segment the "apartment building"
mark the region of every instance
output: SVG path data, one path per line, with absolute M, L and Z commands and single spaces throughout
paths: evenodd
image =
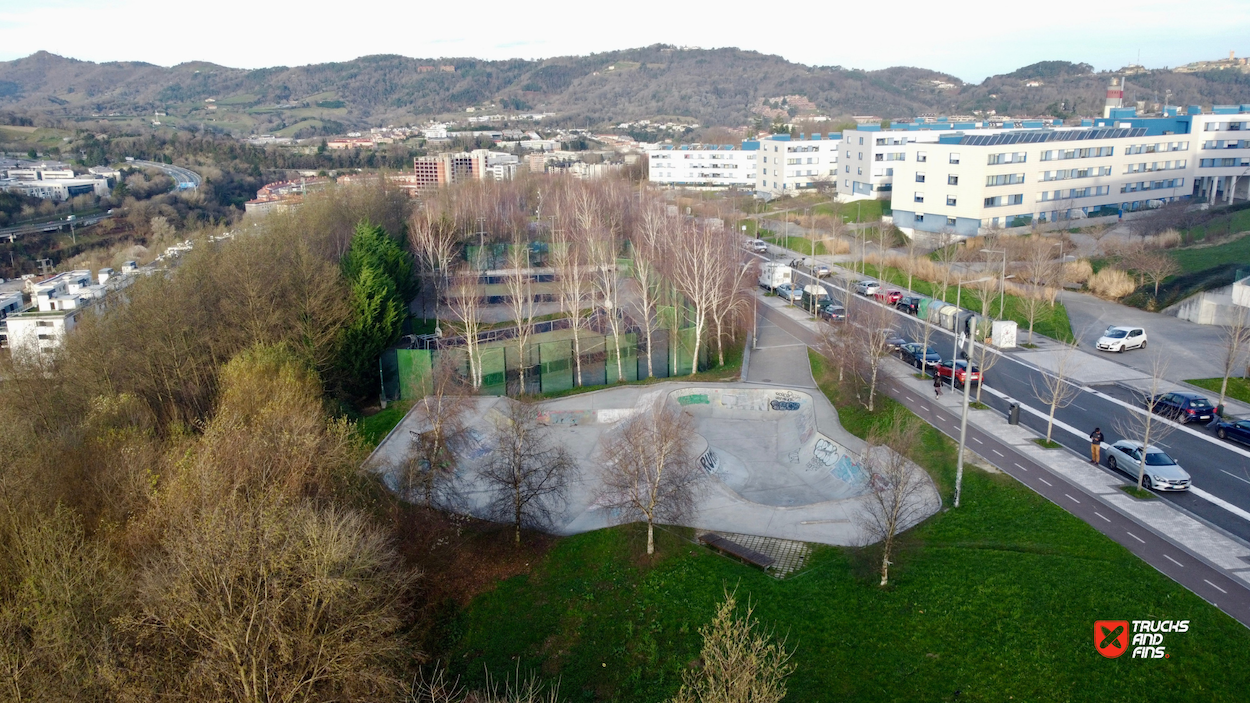
M 773 196 L 788 195 L 825 185 L 833 186 L 838 174 L 839 150 L 842 134 L 831 133 L 824 137 L 820 134 L 802 135 L 797 140 L 791 139 L 790 135 L 774 135 L 758 141 L 755 192 Z
M 941 134 L 935 142 L 906 143 L 894 168 L 891 195 L 894 224 L 904 231 L 951 232 L 969 237 L 986 228 L 1023 226 L 1027 224 L 1108 215 L 1151 207 L 1190 195 L 1193 189 L 1190 138 L 1173 135 L 1153 136 L 1147 128 L 1091 128 L 1020 130 Z
M 7 344 L 14 359 L 29 362 L 43 360 L 60 348 L 67 334 L 72 331 L 81 319 L 82 313 L 114 290 L 128 286 L 134 279 L 125 273 L 118 275 L 111 269 L 101 269 L 96 283 L 89 270 L 76 270 L 62 273 L 29 286 L 31 301 L 34 305 L 31 309 L 7 314 L 4 321 Z
M 649 180 L 660 185 L 688 187 L 733 187 L 749 189 L 756 186 L 756 158 L 759 148 L 759 142 L 743 142 L 741 149 L 725 145 L 686 145 L 678 147 L 666 146 L 648 151 Z

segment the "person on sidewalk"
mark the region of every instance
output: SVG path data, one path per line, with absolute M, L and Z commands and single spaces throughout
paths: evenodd
M 1104 436 L 1099 427 L 1096 427 L 1090 436 L 1091 446 L 1091 454 L 1092 456 L 1091 463 L 1098 464 L 1100 463 L 1100 451 Z
M 940 376 L 937 375 L 936 370 L 934 373 L 934 385 L 935 398 L 940 399 L 942 387 L 942 382 Z

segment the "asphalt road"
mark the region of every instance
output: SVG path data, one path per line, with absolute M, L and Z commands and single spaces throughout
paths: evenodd
M 1123 546 L 1147 563 L 1250 628 L 1250 591 L 1242 584 L 1132 520 L 1109 508 L 1091 494 L 972 425 L 968 425 L 967 440 L 969 448 L 998 468 Z M 896 386 L 887 379 L 883 390 L 951 438 L 959 437 L 959 417 L 937 405 L 926 402 L 924 395 Z M 767 306 L 760 306 L 763 317 L 810 346 L 818 342 L 810 330 Z M 1008 363 L 1004 359 L 995 370 Z
M 39 223 L 33 223 L 0 229 L 0 237 L 10 237 L 39 232 L 49 232 L 68 227 L 70 223 L 62 217 L 60 219 Z M 74 228 L 80 228 L 95 224 L 114 216 L 105 212 L 83 217 L 73 220 Z
M 191 189 L 198 188 L 202 181 L 202 179 L 200 175 L 188 169 L 180 167 L 162 163 L 136 159 L 131 163 L 135 165 L 150 168 L 159 169 L 175 180 L 175 190 L 183 183 L 189 183 Z
M 1161 498 L 1250 543 L 1250 449 L 1217 438 L 1212 431 L 1200 425 L 1181 427 L 1168 422 L 1172 431 L 1159 442 L 1151 441 L 1173 456 L 1192 477 L 1193 490 L 1189 492 L 1159 492 Z M 1126 402 L 1089 387 L 1082 387 L 1072 404 L 1056 411 L 1056 420 L 1078 430 L 1076 434 L 1056 425 L 1052 435 L 1055 440 L 1083 455 L 1089 451 L 1088 434 L 1096 427 L 1101 427 L 1108 445 L 1123 438 L 1115 432 L 1116 420 L 1136 411 L 1126 407 Z M 1045 415 L 1050 409 L 1036 397 L 1033 387 L 1041 387 L 1042 371 L 1007 351 L 986 374 L 986 389 L 981 400 L 1000 412 L 1007 412 L 1007 401 L 987 391 L 993 389 Z M 897 310 L 897 327 L 903 336 L 916 340 L 923 339 L 923 321 Z M 931 346 L 947 359 L 952 353 L 954 341 L 953 334 L 935 326 L 931 335 Z M 1047 421 L 1031 413 L 1021 411 L 1020 422 L 1044 435 Z M 848 293 L 827 280 L 822 282 L 836 299 L 843 301 Z M 1233 507 L 1220 506 L 1221 501 Z

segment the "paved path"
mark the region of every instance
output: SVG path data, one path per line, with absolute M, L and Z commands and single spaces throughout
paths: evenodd
M 995 467 L 1013 477 L 1125 547 L 1163 573 L 1244 624 L 1250 627 L 1250 549 L 1247 545 L 1161 501 L 1137 501 L 1117 489 L 1124 482 L 1117 475 L 1091 465 L 1069 450 L 1044 450 L 1030 441 L 1036 435 L 1025 428 L 1007 425 L 1001 414 L 986 410 L 971 413 L 968 428 L 968 447 Z M 932 400 L 930 383 L 912 378 L 909 366 L 892 360 L 884 366 L 890 379 L 884 390 L 951 438 L 958 438 L 959 418 L 956 407 L 963 397 L 948 393 L 942 401 Z M 762 315 L 775 325 L 809 344 L 816 344 L 815 324 L 802 313 L 765 297 L 770 304 L 761 307 Z

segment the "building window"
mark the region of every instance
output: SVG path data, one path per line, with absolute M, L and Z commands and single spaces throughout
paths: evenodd
M 857 175 L 858 175 L 862 176 L 863 174 L 862 167 L 857 167 Z
M 987 176 L 986 181 L 986 187 L 995 186 L 1019 184 L 1024 182 L 1024 174 L 1003 174 Z
M 864 139 L 861 135 L 861 137 L 859 137 L 859 145 L 863 145 L 864 143 Z
M 917 172 L 915 175 L 915 181 L 918 183 L 925 183 L 925 174 L 922 172 Z
M 960 155 L 957 153 L 951 153 L 949 157 L 949 164 L 956 165 L 960 164 Z
M 927 162 L 927 156 L 926 152 L 922 151 L 917 151 L 917 162 L 923 163 Z
M 849 174 L 849 165 L 846 165 L 845 167 L 844 165 L 845 173 Z
M 849 188 L 850 188 L 850 183 L 849 179 L 844 179 L 844 187 Z M 848 166 L 848 170 L 849 172 L 849 168 Z
M 959 177 L 956 175 L 948 175 L 948 185 L 958 186 L 959 181 Z
M 924 194 L 921 192 L 914 192 L 914 203 L 924 203 Z
M 53 323 L 49 321 L 37 321 L 36 324 L 37 327 L 52 327 Z
M 877 146 L 878 145 L 885 145 L 886 143 L 886 139 L 884 138 L 877 138 L 875 142 Z
M 858 158 L 859 160 L 863 160 L 863 152 L 858 152 Z
M 916 213 L 914 217 L 916 223 L 923 223 L 925 215 L 921 213 Z
M 956 224 L 956 217 L 946 217 L 946 225 L 949 227 L 954 227 Z
M 946 202 L 947 206 L 955 206 L 957 201 L 955 196 L 947 196 Z

